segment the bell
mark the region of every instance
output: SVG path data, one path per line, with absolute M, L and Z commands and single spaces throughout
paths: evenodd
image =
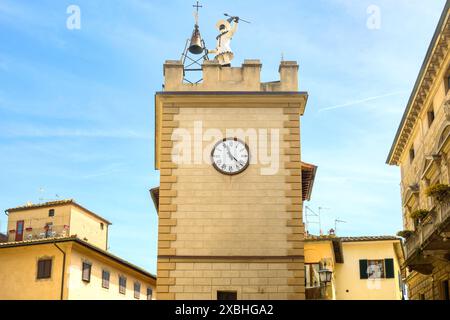
M 193 54 L 201 54 L 204 50 L 200 33 L 198 26 L 196 25 L 192 36 L 191 39 L 190 45 L 188 50 Z

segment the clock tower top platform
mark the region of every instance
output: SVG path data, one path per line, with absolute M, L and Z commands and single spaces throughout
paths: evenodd
M 164 65 L 164 91 L 228 91 L 251 92 L 293 92 L 298 91 L 298 64 L 294 61 L 282 61 L 279 66 L 280 80 L 272 82 L 261 82 L 260 77 L 260 73 L 262 66 L 260 60 L 245 60 L 241 67 L 222 67 L 217 61 L 211 60 L 204 61 L 202 67 L 203 81 L 197 84 L 183 83 L 184 71 L 182 62 L 178 60 L 167 60 Z

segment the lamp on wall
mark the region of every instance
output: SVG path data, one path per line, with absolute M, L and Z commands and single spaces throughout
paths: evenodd
M 323 268 L 319 270 L 319 276 L 321 287 L 321 292 L 322 298 L 327 299 L 328 299 L 328 294 L 327 287 L 328 283 L 330 283 L 332 279 L 332 271 L 328 269 L 324 268 Z
M 320 282 L 326 286 L 330 281 L 331 283 L 332 275 L 332 271 L 327 269 L 321 269 L 320 271 L 319 269 L 319 274 Z

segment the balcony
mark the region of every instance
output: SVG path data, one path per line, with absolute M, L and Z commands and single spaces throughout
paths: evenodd
M 414 270 L 423 274 L 432 274 L 432 263 L 437 256 L 443 257 L 449 260 L 450 252 L 450 204 L 438 204 L 417 227 L 413 235 L 412 235 L 405 240 L 405 247 L 406 265 L 412 270 Z
M 42 239 L 53 238 L 67 237 L 69 234 L 69 228 L 64 226 L 53 226 L 52 228 L 48 228 L 44 227 L 40 228 L 25 228 L 22 241 L 29 241 Z M 16 241 L 15 238 L 15 234 L 16 230 L 12 230 L 10 233 L 10 237 L 8 242 L 12 242 Z

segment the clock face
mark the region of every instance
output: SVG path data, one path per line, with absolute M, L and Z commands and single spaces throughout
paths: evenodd
M 249 166 L 249 162 L 250 158 L 248 146 L 243 142 L 235 138 L 228 138 L 218 142 L 213 149 L 211 155 L 214 168 L 223 174 L 234 175 L 238 174 L 242 172 Z

